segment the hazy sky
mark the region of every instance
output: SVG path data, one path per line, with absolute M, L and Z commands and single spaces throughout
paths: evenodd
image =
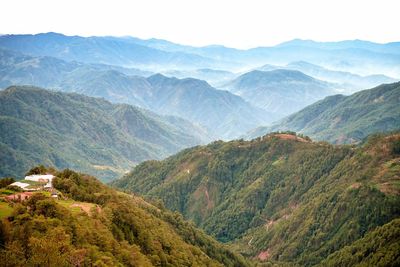
M 97 0 L 1 0 L 0 33 L 34 33 L 54 31 L 70 35 L 110 35 L 119 36 L 128 35 L 143 38 L 161 38 L 184 44 L 197 45 L 220 44 L 233 47 L 244 48 L 272 45 L 295 38 L 310 39 L 321 41 L 334 41 L 348 39 L 361 39 L 380 42 L 400 41 L 399 16 L 400 0 L 245 0 L 116 0 L 109 1 Z

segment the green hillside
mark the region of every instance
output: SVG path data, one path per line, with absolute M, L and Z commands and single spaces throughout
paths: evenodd
M 162 117 L 146 111 L 127 105 L 114 105 L 107 101 L 75 94 L 70 94 L 55 92 L 33 87 L 19 87 L 10 87 L 0 93 L 0 176 L 12 176 L 19 178 L 31 167 L 38 164 L 42 164 L 59 168 L 71 168 L 97 175 L 102 179 L 118 177 L 135 164 L 148 159 L 160 159 L 187 147 L 196 145 L 206 140 L 204 133 L 201 129 L 182 119 L 171 117 Z
M 400 82 L 389 84 L 384 84 L 368 90 L 364 90 L 348 96 L 338 95 L 330 96 L 309 106 L 298 112 L 291 115 L 271 126 L 258 128 L 247 134 L 246 138 L 251 139 L 265 134 L 269 132 L 290 130 L 303 133 L 317 140 L 323 140 L 335 143 L 351 143 L 358 142 L 370 134 L 380 132 L 390 131 L 400 129 Z
M 263 261 L 298 264 L 308 266 L 317 264 L 333 253 L 361 238 L 371 230 L 400 216 L 400 134 L 371 136 L 368 141 L 359 147 L 345 146 L 336 146 L 323 142 L 310 142 L 308 138 L 289 134 L 273 134 L 249 141 L 214 142 L 209 145 L 185 150 L 163 161 L 148 161 L 139 165 L 122 179 L 114 181 L 113 185 L 119 188 L 144 195 L 149 198 L 161 200 L 167 208 L 181 212 L 185 218 L 192 220 L 207 232 L 223 242 L 228 242 L 238 251 L 251 258 L 255 257 Z
M 60 198 L 55 200 L 41 193 L 37 193 L 28 200 L 20 204 L 13 204 L 12 214 L 0 221 L 0 261 L 2 266 L 171 266 L 250 266 L 244 259 L 231 251 L 184 220 L 180 215 L 158 208 L 138 197 L 118 192 L 103 185 L 93 177 L 66 169 L 55 173 L 54 187 L 60 191 Z
M 321 263 L 321 266 L 400 266 L 400 260 L 399 254 L 400 248 L 400 219 L 395 219 L 389 223 L 375 229 L 349 246 L 347 246 L 329 256 L 328 258 Z

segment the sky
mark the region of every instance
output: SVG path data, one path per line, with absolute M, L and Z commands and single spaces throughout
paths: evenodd
M 0 4 L 0 34 L 13 34 L 51 32 L 57 32 L 69 35 L 94 36 L 133 36 L 145 39 L 152 38 L 166 39 L 178 43 L 197 46 L 216 44 L 239 48 L 247 48 L 273 45 L 296 38 L 320 41 L 334 41 L 360 39 L 382 43 L 400 40 L 398 13 L 400 6 L 400 0 L 229 0 L 114 0 L 110 1 L 100 0 L 2 0 Z

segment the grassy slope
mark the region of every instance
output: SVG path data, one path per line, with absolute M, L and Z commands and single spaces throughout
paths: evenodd
M 4 202 L 0 202 L 0 219 L 2 219 L 11 215 L 13 208 L 12 210 L 12 206 L 11 208 L 8 203 Z

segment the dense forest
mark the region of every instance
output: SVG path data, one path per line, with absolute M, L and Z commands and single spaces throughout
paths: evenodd
M 359 246 L 355 242 L 379 226 L 383 225 L 400 216 L 400 133 L 371 136 L 358 146 L 337 146 L 322 142 L 312 142 L 309 138 L 288 132 L 271 134 L 249 141 L 214 142 L 209 145 L 188 149 L 163 161 L 149 161 L 141 164 L 123 178 L 114 182 L 113 185 L 127 191 L 139 193 L 151 199 L 158 199 L 168 208 L 179 212 L 219 240 L 230 244 L 234 249 L 251 258 L 255 257 L 263 261 L 296 264 L 309 266 L 319 264 L 333 253 L 347 253 L 339 251 L 349 245 Z
M 104 181 L 119 177 L 137 163 L 147 159 L 163 158 L 184 148 L 205 142 L 203 130 L 180 118 L 172 116 L 160 116 L 146 110 L 124 104 L 113 104 L 103 99 L 89 97 L 77 94 L 57 92 L 29 86 L 12 86 L 0 92 L 0 176 L 12 176 L 19 179 L 27 170 L 36 165 L 42 164 L 60 169 L 69 168 L 94 175 Z
M 185 222 L 180 214 L 170 212 L 161 207 L 157 207 L 136 196 L 116 191 L 104 185 L 93 177 L 67 169 L 63 171 L 46 170 L 46 172 L 52 171 L 56 177 L 53 183 L 61 196 L 57 199 L 50 198 L 47 193 L 36 193 L 26 201 L 13 204 L 11 213 L 0 222 L 0 261 L 2 266 L 250 266 L 245 260 L 196 228 L 191 223 Z
M 320 264 L 323 266 L 398 266 L 400 263 L 399 253 L 400 249 L 400 219 L 396 219 L 388 223 L 375 229 L 368 233 L 364 237 L 350 245 L 345 247 L 329 256 L 329 257 Z

